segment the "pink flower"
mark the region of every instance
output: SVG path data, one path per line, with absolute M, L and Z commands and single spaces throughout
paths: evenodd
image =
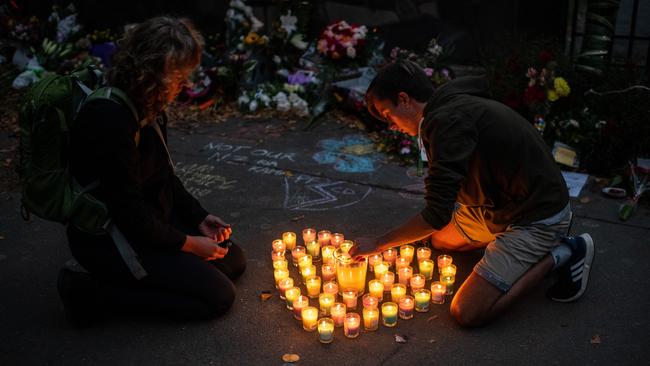
M 423 70 L 425 73 L 427 77 L 431 77 L 433 74 L 433 69 L 431 68 L 424 68 Z
M 536 69 L 532 67 L 529 67 L 526 74 L 527 77 L 532 79 L 536 78 L 538 73 Z

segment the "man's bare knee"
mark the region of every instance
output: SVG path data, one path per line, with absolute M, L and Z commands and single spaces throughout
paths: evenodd
M 452 301 L 450 312 L 452 316 L 458 324 L 462 327 L 469 328 L 476 327 L 480 326 L 484 324 L 486 319 L 477 311 L 472 307 L 468 305 L 463 305 L 463 302 Z

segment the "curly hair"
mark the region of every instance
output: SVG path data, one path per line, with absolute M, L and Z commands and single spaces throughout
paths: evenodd
M 130 28 L 118 42 L 118 49 L 112 60 L 112 66 L 107 75 L 109 85 L 122 89 L 131 99 L 143 119 L 152 119 L 162 111 L 168 105 L 169 84 L 173 78 L 173 72 L 188 67 L 195 67 L 199 63 L 204 43 L 203 38 L 189 19 L 161 16 L 149 19 Z

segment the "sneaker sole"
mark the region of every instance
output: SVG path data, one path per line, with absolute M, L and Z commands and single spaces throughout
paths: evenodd
M 585 233 L 580 235 L 585 241 L 586 250 L 585 255 L 585 261 L 583 267 L 581 286 L 580 290 L 576 293 L 573 297 L 564 299 L 553 299 L 554 301 L 567 303 L 572 302 L 576 300 L 582 296 L 586 290 L 591 266 L 595 257 L 595 248 L 594 243 L 592 237 L 587 233 Z

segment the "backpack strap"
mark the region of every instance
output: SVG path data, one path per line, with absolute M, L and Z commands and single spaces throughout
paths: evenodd
M 139 128 L 143 128 L 143 121 L 140 121 L 139 116 L 137 110 L 134 105 L 125 93 L 121 90 L 117 88 L 113 87 L 100 87 L 89 95 L 84 102 L 84 106 L 88 102 L 99 99 L 110 100 L 122 105 L 125 105 L 131 112 L 134 118 L 139 124 Z

